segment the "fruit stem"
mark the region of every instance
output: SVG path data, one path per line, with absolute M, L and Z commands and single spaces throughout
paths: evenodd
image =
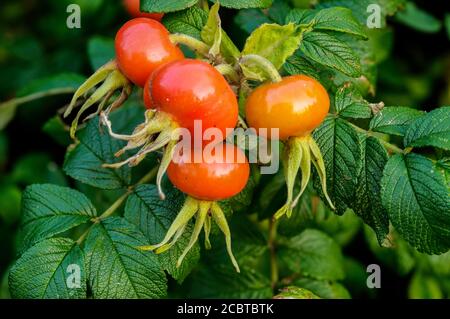
M 276 83 L 281 81 L 282 79 L 281 75 L 280 74 L 274 65 L 267 59 L 259 55 L 253 54 L 243 56 L 240 60 L 240 64 L 252 65 L 252 64 L 256 66 L 262 70 L 268 75 L 272 82 Z
M 240 82 L 240 78 L 238 74 L 234 68 L 231 65 L 227 64 L 221 64 L 214 67 L 223 75 L 231 80 L 231 81 L 235 83 L 239 83 Z
M 185 34 L 177 33 L 170 35 L 170 39 L 172 43 L 177 44 L 181 44 L 185 45 L 191 49 L 202 55 L 206 57 L 210 57 L 209 56 L 210 47 L 203 42 L 193 37 L 189 36 Z

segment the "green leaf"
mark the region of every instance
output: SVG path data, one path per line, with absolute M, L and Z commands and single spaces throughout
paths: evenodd
M 307 229 L 300 234 L 287 240 L 279 249 L 279 257 L 289 270 L 297 274 L 322 280 L 336 280 L 343 279 L 345 275 L 343 267 L 343 257 L 339 246 L 331 237 L 320 231 L 313 229 Z
M 147 238 L 150 244 L 156 244 L 162 241 L 170 226 L 182 207 L 184 200 L 183 194 L 172 187 L 166 186 L 164 189 L 167 199 L 163 201 L 160 199 L 156 185 L 140 185 L 129 198 L 125 207 L 125 218 L 138 227 Z M 157 255 L 162 267 L 174 278 L 181 283 L 197 264 L 200 256 L 198 242 L 187 255 L 179 268 L 176 267 L 177 261 L 185 249 L 189 242 L 193 227 L 190 223 L 180 239 L 168 251 Z
M 411 124 L 405 134 L 404 143 L 405 147 L 417 147 L 432 146 L 450 151 L 450 106 L 447 106 L 436 109 L 417 119 Z
M 157 0 L 140 0 L 140 8 L 142 12 L 157 13 L 162 13 L 178 11 L 191 7 L 196 4 L 199 0 L 163 0 L 165 1 Z
M 442 27 L 442 22 L 427 12 L 417 7 L 415 3 L 411 2 L 407 2 L 405 8 L 397 13 L 395 17 L 397 21 L 416 30 L 427 33 L 436 33 L 440 31 Z
M 124 143 L 113 138 L 105 132 L 100 132 L 100 125 L 98 117 L 91 120 L 83 130 L 78 135 L 79 143 L 67 153 L 63 167 L 66 174 L 75 179 L 89 185 L 103 189 L 116 189 L 126 187 L 131 182 L 131 170 L 128 166 L 124 166 L 118 169 L 105 168 L 101 166 L 106 163 L 114 163 L 125 159 L 125 156 L 115 157 L 113 154 L 123 147 Z
M 201 267 L 193 276 L 192 280 L 193 282 L 189 294 L 189 298 L 205 298 L 228 299 L 266 299 L 272 297 L 272 290 L 270 286 L 270 280 L 260 272 L 251 267 L 240 265 L 241 274 L 237 272 L 227 264 L 209 264 L 208 267 Z
M 141 251 L 137 247 L 150 244 L 144 235 L 133 225 L 122 218 L 112 217 L 94 225 L 87 238 L 84 249 L 86 258 L 89 285 L 92 290 L 93 297 L 97 299 L 124 299 L 147 298 L 161 298 L 166 296 L 167 282 L 157 258 L 154 253 Z
M 364 100 L 360 93 L 354 86 L 350 85 L 345 85 L 336 92 L 335 100 L 335 104 L 336 110 L 339 115 L 343 117 L 354 118 L 370 118 L 372 115 L 372 111 L 368 102 Z
M 97 36 L 91 38 L 88 43 L 88 53 L 89 59 L 92 69 L 96 70 L 111 60 L 115 58 L 115 53 L 114 40 L 106 37 Z
M 238 12 L 234 19 L 235 23 L 244 31 L 249 34 L 251 33 L 261 25 L 265 23 L 272 23 L 271 19 L 264 14 L 262 10 L 256 9 L 243 9 Z
M 303 57 L 297 54 L 295 54 L 289 58 L 283 66 L 285 70 L 289 75 L 293 75 L 302 74 L 315 78 L 316 80 L 320 80 L 320 76 L 319 72 L 312 63 Z
M 316 32 L 312 31 L 305 34 L 302 42 L 301 49 L 305 56 L 318 63 L 339 71 L 351 77 L 359 77 L 361 74 L 361 66 L 359 60 L 353 51 L 349 46 L 332 35 L 326 33 Z
M 298 49 L 302 36 L 301 32 L 294 24 L 290 24 L 282 26 L 275 24 L 263 24 L 250 35 L 246 42 L 242 53 L 243 55 L 254 54 L 261 56 L 267 59 L 278 69 L 280 69 L 288 57 L 289 58 Z
M 255 8 L 267 8 L 271 6 L 273 0 L 219 0 L 220 4 L 225 7 L 230 8 L 238 9 Z M 218 1 L 216 0 L 212 0 L 214 3 Z
M 82 299 L 86 299 L 86 277 L 83 252 L 77 244 L 70 239 L 64 238 L 53 238 L 41 242 L 37 244 L 24 253 L 17 261 L 10 271 L 9 284 L 13 298 L 34 299 L 41 299 L 45 298 L 58 299 L 70 299 L 68 298 Z M 72 276 L 79 274 L 73 270 L 79 268 L 80 281 L 78 283 Z M 75 288 L 69 284 L 79 284 L 79 288 Z
M 385 245 L 386 238 L 389 232 L 389 218 L 387 212 L 381 202 L 381 180 L 383 176 L 383 171 L 388 159 L 387 152 L 378 140 L 374 137 L 360 136 L 362 155 L 362 165 L 361 170 L 358 176 L 358 182 L 354 204 L 351 206 L 355 213 L 362 218 L 365 223 L 372 227 L 376 234 L 380 245 Z
M 181 33 L 189 35 L 200 40 L 201 38 L 201 32 L 208 19 L 208 14 L 203 10 L 197 7 L 192 7 L 183 11 L 166 14 L 163 19 L 163 23 L 166 27 L 171 33 Z
M 44 78 L 35 80 L 31 82 L 26 86 L 21 89 L 17 94 L 18 97 L 22 97 L 37 93 L 45 92 L 50 90 L 64 88 L 76 90 L 86 79 L 84 76 L 78 74 L 70 73 L 61 73 Z
M 415 120 L 425 114 L 421 111 L 407 107 L 384 107 L 381 111 L 376 114 L 370 123 L 370 130 L 387 134 L 400 136 L 404 136 L 408 128 L 411 124 Z
M 350 125 L 347 121 L 329 115 L 322 124 L 313 134 L 314 137 L 321 150 L 326 167 L 327 181 L 327 189 L 332 201 L 336 207 L 336 213 L 342 215 L 346 210 L 348 206 L 352 204 L 357 184 L 357 179 L 361 166 L 361 154 L 359 142 L 359 138 L 356 131 Z M 321 190 L 320 181 L 316 173 L 314 175 L 314 187 L 320 194 Z
M 431 276 L 418 271 L 414 275 L 411 280 L 408 290 L 408 298 L 413 299 L 443 299 L 444 295 L 439 283 L 438 279 Z
M 26 185 L 40 183 L 46 183 L 57 184 L 62 186 L 66 186 L 67 182 L 64 174 L 57 165 L 50 157 L 47 153 L 30 153 L 16 160 L 16 161 L 11 174 L 11 177 L 14 182 L 19 184 Z
M 383 206 L 387 209 L 391 221 L 395 228 L 407 242 L 421 252 L 432 254 L 440 254 L 450 249 L 450 200 L 449 193 L 442 175 L 434 166 L 432 161 L 418 154 L 411 153 L 407 155 L 394 155 L 387 163 L 382 181 L 382 189 L 381 193 Z
M 17 92 L 17 98 L 8 101 L 0 104 L 0 130 L 3 130 L 15 116 L 17 109 L 19 105 L 45 96 L 46 94 L 51 95 L 66 93 L 72 93 L 84 82 L 85 78 L 81 75 L 70 73 L 62 73 L 45 78 L 32 81 L 23 88 Z
M 274 299 L 320 299 L 319 297 L 314 294 L 310 291 L 306 289 L 293 286 L 288 286 L 290 287 L 283 288 L 279 294 L 275 296 L 274 295 Z
M 320 10 L 315 10 L 293 9 L 286 18 L 286 22 L 293 22 L 297 24 L 302 24 L 307 25 L 316 30 L 326 30 L 347 33 L 359 36 L 363 38 L 368 38 L 362 26 L 355 18 L 351 10 L 347 8 L 339 7 L 333 7 Z
M 51 137 L 59 144 L 63 146 L 67 146 L 71 144 L 71 140 L 69 132 L 69 128 L 61 119 L 58 115 L 55 115 L 55 116 L 48 120 L 44 125 L 42 129 L 43 131 Z
M 21 202 L 22 194 L 21 189 L 14 184 L 10 184 L 6 183 L 4 185 L 0 183 L 0 201 L 1 205 L 0 212 L 0 221 L 2 221 L 7 225 L 12 225 L 16 223 L 19 219 L 21 214 Z
M 349 299 L 351 298 L 350 294 L 346 288 L 341 284 L 337 282 L 327 281 L 321 281 L 308 278 L 302 278 L 295 281 L 294 284 L 299 287 L 310 290 L 313 293 L 321 298 L 326 299 Z
M 226 33 L 222 30 L 221 25 L 221 20 L 219 14 L 219 10 L 220 6 L 217 2 L 210 10 L 208 20 L 206 24 L 201 32 L 201 37 L 203 41 L 207 44 L 211 46 L 211 50 L 215 50 L 214 55 L 221 53 L 224 58 L 231 63 L 233 63 L 240 57 L 240 52 Z
M 289 13 L 291 10 L 290 4 L 287 1 L 283 0 L 273 0 L 273 3 L 271 7 L 267 9 L 267 14 L 270 19 L 276 23 L 281 25 L 285 23 L 286 17 Z
M 26 188 L 23 194 L 22 201 L 23 212 L 22 225 L 23 236 L 22 249 L 25 249 L 44 239 L 52 237 L 87 222 L 96 216 L 96 210 L 88 199 L 81 193 L 72 189 L 49 184 L 44 184 L 40 185 L 36 184 Z
M 364 25 L 366 25 L 368 20 L 374 15 L 380 14 L 381 18 L 379 27 L 383 29 L 386 25 L 386 17 L 394 15 L 406 2 L 405 0 L 357 0 L 359 1 L 351 0 L 330 0 L 332 1 L 321 2 L 316 8 L 343 7 L 350 9 L 355 17 Z M 372 11 L 374 9 L 368 10 L 370 8 L 379 8 L 380 10 L 376 12 Z M 376 5 L 376 7 L 369 7 L 372 5 Z

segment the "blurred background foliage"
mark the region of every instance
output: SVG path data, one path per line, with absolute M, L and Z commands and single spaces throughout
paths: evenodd
M 0 4 L 0 102 L 9 100 L 64 83 L 67 88 L 75 88 L 89 73 L 113 57 L 113 39 L 116 31 L 129 17 L 119 1 L 95 0 L 2 0 Z M 288 236 L 293 227 L 309 227 L 323 230 L 333 238 L 343 252 L 345 279 L 340 283 L 323 282 L 292 278 L 286 278 L 286 284 L 297 284 L 323 296 L 335 297 L 428 298 L 448 298 L 450 291 L 450 253 L 439 257 L 421 255 L 392 234 L 395 247 L 388 249 L 379 247 L 372 232 L 368 231 L 353 214 L 348 213 L 341 217 L 333 216 L 313 198 L 305 196 L 308 200 L 302 204 L 296 218 L 280 226 L 280 233 Z M 443 105 L 450 105 L 450 7 L 447 1 L 410 1 L 402 12 L 389 18 L 387 28 L 373 31 L 370 45 L 379 64 L 373 75 L 377 78 L 376 87 L 365 90 L 369 99 L 391 106 L 407 106 L 427 111 Z M 70 95 L 58 95 L 18 105 L 11 123 L 2 125 L 8 114 L 0 109 L 0 298 L 8 298 L 7 271 L 15 257 L 15 246 L 19 226 L 21 193 L 26 186 L 33 183 L 50 183 L 76 187 L 88 195 L 97 207 L 102 207 L 117 195 L 113 192 L 101 191 L 75 183 L 64 175 L 61 169 L 66 147 L 70 144 L 65 126 L 54 114 L 66 104 Z M 278 21 L 290 7 L 307 8 L 324 1 L 310 0 L 276 0 L 271 10 L 248 9 L 240 12 L 222 9 L 223 26 L 240 47 L 250 32 L 262 22 Z M 382 289 L 368 290 L 365 282 L 367 275 L 365 266 L 373 263 L 382 264 Z M 81 5 L 82 17 L 80 30 L 66 28 L 67 6 L 72 3 Z M 195 291 L 205 274 L 197 270 L 180 289 L 174 289 L 173 296 L 183 296 L 183 290 Z M 267 210 L 267 205 L 277 205 L 270 197 L 264 197 L 260 204 Z M 208 295 L 208 291 L 199 291 L 200 296 Z M 274 194 L 269 188 L 266 195 Z

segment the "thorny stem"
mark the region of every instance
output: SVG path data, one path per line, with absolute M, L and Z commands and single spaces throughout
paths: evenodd
M 148 173 L 143 177 L 134 185 L 128 188 L 128 190 L 120 197 L 103 213 L 98 217 L 92 219 L 93 224 L 81 235 L 77 241 L 77 244 L 80 245 L 84 241 L 91 229 L 94 224 L 99 222 L 105 219 L 113 214 L 123 203 L 134 190 L 136 186 L 144 184 L 150 181 L 156 176 L 158 170 L 157 166 Z
M 193 37 L 184 34 L 176 33 L 170 35 L 170 39 L 172 43 L 177 44 L 181 44 L 185 45 L 193 50 L 206 57 L 210 57 L 209 56 L 210 47 L 203 42 Z
M 271 286 L 273 290 L 274 290 L 278 282 L 279 276 L 277 259 L 276 252 L 275 242 L 277 233 L 277 228 L 278 222 L 275 218 L 271 218 L 269 224 L 269 230 L 268 245 L 270 253 L 270 258 L 271 280 Z
M 240 64 L 249 65 L 254 65 L 265 72 L 270 78 L 272 82 L 276 83 L 281 81 L 282 79 L 281 75 L 275 67 L 270 61 L 263 57 L 255 54 L 244 55 L 240 60 Z
M 406 149 L 404 150 L 393 144 L 386 141 L 382 139 L 378 139 L 383 146 L 388 150 L 394 153 L 401 154 L 405 154 L 403 153 L 410 151 Z M 369 136 L 372 136 L 372 132 L 368 131 L 357 126 L 352 123 L 349 124 L 358 132 Z

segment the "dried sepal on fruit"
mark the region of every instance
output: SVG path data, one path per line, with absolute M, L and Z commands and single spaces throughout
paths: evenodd
M 232 251 L 231 234 L 226 217 L 218 201 L 233 197 L 243 190 L 248 181 L 250 170 L 249 165 L 244 153 L 233 145 L 227 144 L 220 144 L 210 153 L 203 154 L 203 149 L 193 149 L 190 154 L 182 154 L 180 159 L 171 162 L 168 171 L 168 177 L 175 186 L 187 195 L 186 201 L 163 239 L 159 244 L 141 247 L 142 250 L 150 250 L 159 253 L 165 252 L 173 246 L 183 233 L 191 219 L 195 217 L 195 222 L 190 241 L 177 261 L 177 268 L 181 265 L 182 261 L 197 241 L 203 228 L 205 235 L 205 247 L 210 250 L 211 246 L 209 239 L 212 221 L 214 221 L 225 236 L 226 248 L 232 262 L 237 272 L 241 271 Z M 200 155 L 202 161 L 194 161 Z
M 99 114 L 104 109 L 106 114 L 117 108 L 125 102 L 132 90 L 132 86 L 130 82 L 118 69 L 116 61 L 112 60 L 100 68 L 78 88 L 64 114 L 64 117 L 68 117 L 77 105 L 78 100 L 90 93 L 91 90 L 95 89 L 91 96 L 87 98 L 80 108 L 71 126 L 70 133 L 71 137 L 74 138 L 81 116 L 91 107 L 95 104 L 99 103 L 96 111 L 84 119 L 87 120 Z M 120 97 L 108 105 L 116 90 L 121 90 Z
M 265 138 L 278 138 L 283 141 L 285 145 L 282 160 L 287 187 L 287 200 L 285 205 L 275 213 L 275 217 L 279 218 L 284 215 L 291 216 L 293 208 L 297 205 L 300 197 L 306 188 L 311 176 L 311 162 L 315 167 L 321 180 L 323 193 L 330 206 L 334 209 L 334 206 L 327 192 L 325 167 L 320 149 L 312 137 L 310 133 L 322 123 L 329 111 L 330 102 L 328 94 L 321 84 L 314 79 L 304 75 L 299 75 L 282 78 L 272 75 L 273 83 L 264 84 L 255 89 L 249 96 L 246 102 L 246 118 L 250 127 L 254 128 L 259 132 L 267 132 Z M 294 195 L 294 186 L 299 171 L 301 171 L 301 188 L 298 195 Z M 265 63 L 259 63 L 258 59 L 251 60 L 257 62 L 260 67 L 267 68 L 269 64 Z M 278 137 L 271 136 L 272 129 L 278 129 Z M 276 74 L 274 67 L 269 67 L 268 74 Z

